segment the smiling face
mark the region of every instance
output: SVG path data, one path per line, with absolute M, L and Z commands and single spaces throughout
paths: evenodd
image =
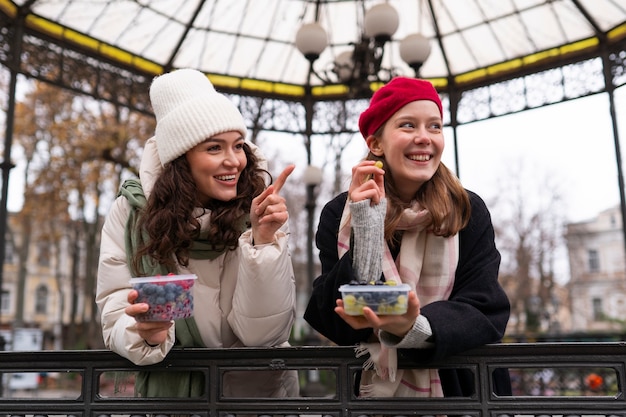
M 185 156 L 190 166 L 192 176 L 196 185 L 199 202 L 205 206 L 209 200 L 229 201 L 236 197 L 238 180 L 242 171 L 247 166 L 247 159 L 244 149 L 244 139 L 240 132 L 232 131 L 216 135 L 197 145 L 186 153 Z
M 409 103 L 402 107 L 387 120 L 380 136 L 369 136 L 366 141 L 371 152 L 375 155 L 385 159 L 385 170 L 391 174 L 402 201 L 411 202 L 419 188 L 434 175 L 439 166 L 444 146 L 443 124 L 438 106 L 431 100 L 417 100 Z

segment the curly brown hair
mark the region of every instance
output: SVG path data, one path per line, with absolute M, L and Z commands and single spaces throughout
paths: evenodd
M 163 265 L 171 272 L 176 272 L 177 264 L 187 267 L 189 263 L 189 255 L 193 242 L 200 237 L 200 223 L 193 213 L 194 209 L 202 206 L 197 197 L 197 191 L 187 159 L 182 155 L 164 166 L 162 172 L 156 180 L 145 207 L 141 211 L 137 225 L 146 237 L 132 257 L 134 270 L 143 272 L 141 266 L 141 258 L 147 255 L 157 264 Z M 237 197 L 229 201 L 211 200 L 204 208 L 210 210 L 210 229 L 202 234 L 202 239 L 213 245 L 216 250 L 233 250 L 237 248 L 242 224 L 249 226 L 249 216 L 252 200 L 262 192 L 266 186 L 264 174 L 271 180 L 269 172 L 259 167 L 259 161 L 248 144 L 244 143 L 244 150 L 247 160 L 247 165 L 242 171 L 237 187 Z

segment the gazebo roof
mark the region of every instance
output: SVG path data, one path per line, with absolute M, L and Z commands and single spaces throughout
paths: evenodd
M 309 63 L 295 46 L 296 33 L 301 26 L 317 19 L 327 32 L 329 44 L 313 66 L 319 73 L 328 69 L 337 55 L 351 48 L 350 44 L 357 41 L 365 10 L 383 1 L 301 0 L 120 0 L 0 0 L 0 13 L 12 18 L 24 17 L 26 30 L 89 55 L 93 55 L 147 76 L 163 73 L 173 68 L 192 67 L 208 73 L 216 86 L 251 95 L 262 94 L 279 97 L 300 96 L 304 85 L 321 86 L 322 82 L 316 77 L 309 77 Z M 470 89 L 596 56 L 626 39 L 626 0 L 388 0 L 400 16 L 398 30 L 386 46 L 383 65 L 399 74 L 413 75 L 412 71 L 400 58 L 398 43 L 408 34 L 418 32 L 430 40 L 432 52 L 421 68 L 420 75 L 431 80 L 440 91 Z M 320 95 L 342 93 L 341 87 L 315 90 Z

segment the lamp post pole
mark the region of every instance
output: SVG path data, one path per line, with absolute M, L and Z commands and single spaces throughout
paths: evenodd
M 313 251 L 314 232 L 313 227 L 316 204 L 316 187 L 322 182 L 322 170 L 315 166 L 308 164 L 303 175 L 303 181 L 306 185 L 306 200 L 305 207 L 307 211 L 307 298 L 310 298 L 313 282 L 315 278 Z M 307 383 L 303 390 L 309 394 L 314 390 L 319 388 L 319 374 L 317 370 L 311 369 L 307 374 Z M 314 344 L 314 336 L 310 329 L 306 327 L 305 344 Z
M 306 200 L 305 207 L 307 211 L 307 281 L 310 290 L 314 279 L 313 254 L 313 228 L 315 205 L 315 195 L 316 179 L 309 175 L 305 175 L 306 193 Z M 310 75 L 312 71 L 312 63 L 311 61 L 308 79 L 305 91 L 305 127 L 307 159 L 307 172 L 304 174 L 311 174 L 312 163 L 312 156 L 311 143 L 313 131 L 312 125 L 314 108 L 310 80 Z
M 312 153 L 311 146 L 313 131 L 313 117 L 314 109 L 312 91 L 310 83 L 310 77 L 312 70 L 312 62 L 311 62 L 308 82 L 305 88 L 305 94 L 303 102 L 305 113 L 305 127 L 304 136 L 307 159 L 307 165 L 303 174 L 302 180 L 306 187 L 306 195 L 305 208 L 307 212 L 307 246 L 306 255 L 307 259 L 306 276 L 306 298 L 308 299 L 311 294 L 312 284 L 315 277 L 313 251 L 314 232 L 313 228 L 316 203 L 316 187 L 322 182 L 322 174 L 320 169 L 312 165 Z M 310 332 L 306 328 L 304 337 L 309 336 Z

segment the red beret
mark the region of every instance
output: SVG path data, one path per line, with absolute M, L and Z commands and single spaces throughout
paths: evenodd
M 359 129 L 365 139 L 374 133 L 394 114 L 405 105 L 411 102 L 421 100 L 429 100 L 435 102 L 439 109 L 441 115 L 443 116 L 442 105 L 439 95 L 431 83 L 425 80 L 412 78 L 401 77 L 397 77 L 375 92 L 370 101 L 369 107 L 360 115 L 359 122 Z

